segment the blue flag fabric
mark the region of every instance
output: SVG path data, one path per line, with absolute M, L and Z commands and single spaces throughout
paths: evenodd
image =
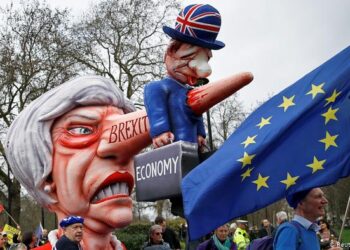
M 188 222 L 190 239 L 196 239 L 206 234 L 230 220 L 257 210 L 283 198 L 288 194 L 315 187 L 329 185 L 350 174 L 350 75 L 350 46 L 325 63 L 292 85 L 270 99 L 249 116 L 242 124 L 227 140 L 217 152 L 190 172 L 183 180 L 182 189 L 185 215 Z
M 43 230 L 43 228 L 41 222 L 40 222 L 38 226 L 36 228 L 34 234 L 36 235 L 37 239 L 37 240 L 36 244 L 37 246 L 42 236 Z

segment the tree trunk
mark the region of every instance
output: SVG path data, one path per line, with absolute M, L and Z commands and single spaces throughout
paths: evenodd
M 20 195 L 21 187 L 19 182 L 18 182 L 15 178 L 9 187 L 9 195 L 8 197 L 9 211 L 8 211 L 15 221 L 19 224 L 20 224 L 20 217 L 21 203 L 21 199 Z M 13 219 L 9 218 L 8 221 L 9 224 L 15 227 L 18 226 L 11 220 Z

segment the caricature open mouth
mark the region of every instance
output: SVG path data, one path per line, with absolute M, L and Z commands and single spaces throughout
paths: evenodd
M 197 78 L 192 76 L 187 76 L 187 83 L 191 86 L 193 86 L 197 84 Z
M 92 199 L 92 203 L 95 204 L 103 202 L 112 199 L 120 197 L 125 197 L 130 196 L 132 190 L 134 185 L 134 180 L 132 176 L 128 173 L 124 173 L 116 172 L 106 178 L 96 191 Z

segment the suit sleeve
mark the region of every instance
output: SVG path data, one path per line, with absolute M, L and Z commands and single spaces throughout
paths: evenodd
M 144 101 L 147 114 L 150 124 L 150 133 L 152 138 L 161 134 L 165 132 L 171 131 L 168 113 L 168 103 L 167 103 L 169 91 L 166 87 L 167 86 L 160 81 L 158 82 L 152 82 L 146 85 L 144 91 Z
M 204 127 L 203 117 L 201 117 L 198 122 L 197 125 L 197 135 L 200 135 L 204 137 L 205 139 L 206 135 L 205 126 Z

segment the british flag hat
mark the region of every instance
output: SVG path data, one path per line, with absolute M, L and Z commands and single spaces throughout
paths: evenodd
M 215 8 L 208 4 L 193 4 L 188 6 L 181 10 L 176 20 L 175 27 L 174 29 L 167 26 L 163 26 L 163 31 L 172 38 L 183 42 L 215 50 L 222 49 L 225 45 L 223 42 L 216 40 L 218 34 L 221 26 L 221 17 L 219 12 Z

